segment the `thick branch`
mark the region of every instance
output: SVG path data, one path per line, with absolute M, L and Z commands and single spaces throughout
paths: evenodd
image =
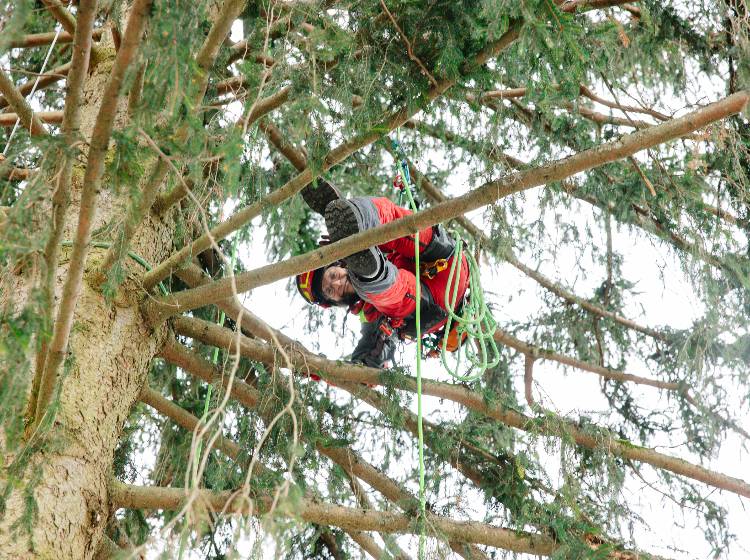
M 481 523 L 456 521 L 440 516 L 428 514 L 426 525 L 440 536 L 451 539 L 477 543 L 521 553 L 549 556 L 558 548 L 551 539 L 547 537 L 509 530 Z M 294 514 L 305 521 L 322 525 L 337 526 L 347 530 L 360 531 L 375 531 L 383 533 L 404 533 L 419 534 L 414 517 L 385 511 L 371 511 L 302 500 L 295 503 Z M 133 486 L 115 482 L 111 490 L 111 498 L 116 507 L 135 509 L 158 509 L 173 510 L 178 509 L 191 492 L 183 489 Z M 217 512 L 221 510 L 231 514 L 246 514 L 261 515 L 268 512 L 272 499 L 264 498 L 251 503 L 231 492 L 213 492 L 206 490 L 193 490 L 197 495 L 197 501 Z
M 17 40 L 13 41 L 9 44 L 9 48 L 24 48 L 41 46 L 50 44 L 55 39 L 56 32 L 49 32 L 26 35 Z M 71 43 L 75 34 L 64 31 L 58 35 L 56 43 L 61 44 Z M 97 29 L 93 31 L 93 39 L 97 41 L 100 39 L 104 29 Z
M 742 110 L 750 97 L 749 92 L 741 92 L 709 105 L 682 117 L 623 137 L 617 140 L 535 169 L 515 173 L 484 185 L 464 195 L 387 224 L 352 236 L 312 252 L 237 275 L 234 279 L 237 291 L 242 292 L 296 274 L 334 262 L 355 252 L 404 236 L 478 208 L 505 196 L 545 184 L 562 180 L 575 174 L 628 156 L 700 128 Z M 225 279 L 206 286 L 182 292 L 147 304 L 146 311 L 152 322 L 161 322 L 169 316 L 228 298 L 233 294 L 232 280 Z M 311 175 L 307 172 L 297 177 Z
M 105 158 L 114 121 L 117 112 L 121 86 L 127 69 L 134 58 L 142 37 L 152 0 L 136 0 L 132 7 L 121 47 L 117 53 L 102 99 L 93 130 L 89 149 L 88 162 L 83 180 L 79 216 L 67 277 L 65 282 L 39 392 L 35 421 L 39 422 L 47 407 L 55 385 L 58 368 L 66 353 L 76 305 L 81 288 L 84 266 L 91 238 L 91 225 L 95 218 L 97 196 L 104 170 Z
M 87 73 L 92 45 L 91 36 L 96 9 L 96 0 L 81 0 L 79 5 L 77 25 L 74 39 L 72 59 L 70 64 L 62 125 L 62 131 L 68 151 L 72 151 L 74 146 L 79 140 L 79 133 L 83 86 Z M 52 200 L 52 216 L 51 231 L 46 243 L 44 252 L 45 268 L 45 278 L 42 297 L 51 313 L 54 308 L 54 285 L 65 220 L 70 201 L 70 192 L 74 159 L 63 151 Z M 42 385 L 48 350 L 48 338 L 44 336 L 38 353 L 27 414 L 32 417 L 36 414 L 39 390 Z
M 42 123 L 59 125 L 62 121 L 63 117 L 63 111 L 41 111 L 33 114 L 33 116 L 39 119 Z M 14 113 L 0 113 L 0 127 L 13 127 L 18 119 L 18 114 Z M 20 122 L 24 123 L 23 114 Z M 25 123 L 24 127 L 29 128 Z
M 61 24 L 63 28 L 68 34 L 73 35 L 75 34 L 76 20 L 64 5 L 58 0 L 42 0 L 43 3 L 54 18 Z
M 298 192 L 313 180 L 312 169 L 308 168 L 262 200 L 243 209 L 211 230 L 210 235 L 204 235 L 171 256 L 149 273 L 143 276 L 143 284 L 148 290 L 168 276 L 193 256 L 198 254 L 209 247 L 212 238 L 217 241 L 224 238 L 244 225 L 257 216 L 266 208 L 276 206 Z M 342 144 L 328 153 L 322 162 L 321 171 L 326 171 L 360 149 L 374 142 L 384 134 L 400 126 L 421 109 L 422 104 L 415 103 L 404 108 L 372 127 L 371 131 L 356 137 Z M 472 66 L 481 65 L 510 45 L 518 36 L 518 24 L 513 24 L 508 32 L 477 55 Z M 438 88 L 432 87 L 425 97 L 425 103 L 435 99 L 455 83 L 450 80 L 442 80 Z
M 534 280 L 549 291 L 568 302 L 578 305 L 593 314 L 613 321 L 633 330 L 640 332 L 658 340 L 666 340 L 665 336 L 657 330 L 637 324 L 633 321 L 601 307 L 567 290 L 517 259 L 510 248 L 502 252 L 502 258 L 517 269 Z M 420 188 L 435 202 L 440 203 L 449 199 L 434 184 L 409 161 L 410 173 L 418 179 Z M 460 225 L 485 247 L 489 247 L 494 244 L 485 233 L 468 219 L 463 216 L 459 216 L 455 219 Z M 526 167 L 522 162 L 518 161 L 519 165 L 513 164 L 513 168 Z
M 0 89 L 8 103 L 16 112 L 16 119 L 13 119 L 12 127 L 19 118 L 23 127 L 30 131 L 32 136 L 46 136 L 47 132 L 44 127 L 41 120 L 38 115 L 34 114 L 33 110 L 19 91 L 9 76 L 0 68 Z
M 29 79 L 18 87 L 18 92 L 24 97 L 29 95 L 36 84 L 36 91 L 43 89 L 66 77 L 72 63 L 67 63 L 48 71 L 39 76 L 38 83 L 36 78 Z M 9 104 L 5 97 L 0 97 L 0 109 L 6 108 Z
M 569 421 L 560 419 L 560 426 L 551 425 L 495 403 L 488 403 L 483 395 L 460 386 L 422 379 L 423 394 L 444 398 L 461 404 L 474 411 L 500 421 L 507 425 L 524 431 L 535 432 L 554 437 L 568 436 L 583 447 L 603 450 L 630 459 L 650 464 L 731 492 L 750 498 L 750 484 L 742 480 L 709 470 L 697 465 L 632 444 L 603 431 L 596 434 L 587 433 Z M 303 372 L 310 371 L 332 380 L 373 385 L 383 384 L 383 370 L 327 360 L 300 349 L 302 345 L 298 344 L 288 352 L 293 363 Z M 174 326 L 185 334 L 218 346 L 233 348 L 237 338 L 235 333 L 213 324 L 195 319 L 177 318 Z M 240 337 L 240 350 L 248 357 L 266 363 L 275 363 L 276 357 L 271 347 L 256 341 Z M 404 376 L 398 379 L 398 388 L 416 392 L 416 378 Z

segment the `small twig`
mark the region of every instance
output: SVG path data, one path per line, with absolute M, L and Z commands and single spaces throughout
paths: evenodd
M 533 408 L 536 404 L 532 393 L 533 379 L 533 369 L 535 358 L 531 353 L 527 353 L 525 356 L 524 378 L 525 396 L 526 400 L 529 406 Z
M 438 82 L 431 74 L 419 58 L 414 53 L 411 43 L 386 5 L 384 0 L 380 0 L 380 2 L 387 15 L 403 40 L 406 44 L 409 58 L 415 62 L 420 67 L 421 71 L 429 80 L 434 87 L 438 87 Z
M 638 163 L 633 156 L 629 156 L 627 159 L 634 168 L 643 181 L 652 196 L 656 198 L 656 193 L 652 183 L 645 174 L 640 167 Z

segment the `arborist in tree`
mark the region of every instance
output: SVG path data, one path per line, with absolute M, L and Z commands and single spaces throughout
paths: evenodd
M 372 367 L 383 367 L 393 359 L 396 338 L 414 339 L 416 335 L 415 312 L 417 303 L 415 294 L 416 282 L 414 236 L 405 236 L 351 255 L 333 264 L 298 275 L 296 281 L 298 290 L 308 302 L 322 307 L 345 306 L 363 320 L 361 338 L 350 359 Z M 451 297 L 458 281 L 454 311 L 459 311 L 469 284 L 469 269 L 466 258 L 462 256 L 460 271 L 448 284 L 455 243 L 438 224 L 419 232 L 421 297 L 420 306 L 422 335 L 437 333 L 446 325 L 445 295 L 447 290 Z M 386 198 L 362 197 L 343 199 L 335 188 L 326 181 L 318 180 L 316 185 L 309 185 L 300 192 L 310 208 L 324 216 L 329 235 L 322 243 L 331 243 L 413 213 Z M 448 339 L 456 347 L 458 337 L 454 331 Z

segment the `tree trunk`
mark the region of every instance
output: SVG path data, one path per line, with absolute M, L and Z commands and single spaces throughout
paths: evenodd
M 93 558 L 102 542 L 109 515 L 108 485 L 112 474 L 113 454 L 124 423 L 146 380 L 152 359 L 164 341 L 165 329 L 151 330 L 143 320 L 138 306 L 142 290 L 132 279 L 142 269 L 131 259 L 124 263 L 128 274 L 114 301 L 107 302 L 91 277 L 106 250 L 91 247 L 86 264 L 83 284 L 76 308 L 65 367 L 58 379 L 59 395 L 45 413 L 49 415 L 56 404 L 57 410 L 52 425 L 31 434 L 27 443 L 31 452 L 25 460 L 22 454 L 4 459 L 4 465 L 25 461 L 25 467 L 12 478 L 7 468 L 0 471 L 0 487 L 8 490 L 1 505 L 5 513 L 0 519 L 0 549 L 6 558 Z M 81 133 L 89 140 L 115 53 L 110 37 L 101 47 L 102 55 L 86 82 L 83 100 Z M 158 262 L 168 256 L 172 243 L 172 229 L 168 218 L 160 219 L 150 216 L 144 221 L 131 245 L 131 250 L 150 262 Z M 106 176 L 99 198 L 92 231 L 121 214 L 131 194 L 127 186 L 121 187 L 121 201 L 108 189 Z M 73 177 L 71 204 L 67 213 L 63 239 L 71 240 L 77 227 L 83 172 L 77 167 Z M 12 278 L 13 290 L 0 295 L 0 306 L 11 299 L 21 303 L 28 297 L 35 281 L 34 266 Z M 55 299 L 58 304 L 68 267 L 70 247 L 63 247 L 56 274 Z M 39 227 L 49 227 L 49 206 L 38 214 Z M 121 94 L 119 114 L 123 114 L 126 95 Z M 49 199 L 55 183 L 50 179 Z M 6 447 L 1 433 L 0 446 Z

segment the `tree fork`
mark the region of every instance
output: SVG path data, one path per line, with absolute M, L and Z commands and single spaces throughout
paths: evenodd
M 541 167 L 526 171 L 513 173 L 509 177 L 490 182 L 466 194 L 379 227 L 351 236 L 309 253 L 243 273 L 230 280 L 226 279 L 146 303 L 143 310 L 152 324 L 158 324 L 170 316 L 228 298 L 234 293 L 234 286 L 241 292 L 332 263 L 356 252 L 412 233 L 481 207 L 505 196 L 564 179 L 577 173 L 629 156 L 642 150 L 659 144 L 741 111 L 749 101 L 750 93 L 743 91 L 711 104 L 677 119 L 627 135 L 622 138 Z

